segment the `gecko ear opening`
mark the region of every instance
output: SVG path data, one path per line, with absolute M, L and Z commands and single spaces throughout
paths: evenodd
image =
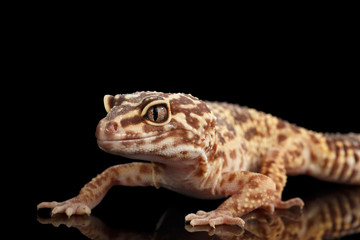
M 106 112 L 110 112 L 111 109 L 114 105 L 114 96 L 110 95 L 105 95 L 103 101 L 104 101 L 104 105 Z

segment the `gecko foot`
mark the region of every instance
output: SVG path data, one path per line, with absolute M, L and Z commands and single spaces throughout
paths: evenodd
M 286 201 L 278 201 L 275 205 L 276 208 L 281 209 L 286 209 L 296 206 L 301 208 L 299 209 L 302 209 L 304 205 L 304 202 L 299 198 L 293 198 L 291 199 L 290 199 Z
M 233 217 L 231 213 L 229 211 L 221 210 L 216 210 L 208 212 L 203 211 L 199 210 L 196 214 L 189 214 L 185 217 L 185 221 L 190 222 L 190 225 L 194 226 L 203 225 L 210 225 L 213 229 L 217 225 L 227 224 L 228 225 L 238 225 L 242 227 L 244 227 L 245 222 L 240 218 L 238 217 Z
M 91 214 L 91 210 L 86 204 L 82 202 L 77 198 L 76 197 L 63 202 L 54 202 L 56 201 L 50 202 L 43 202 L 37 205 L 37 209 L 46 208 L 51 208 L 52 210 L 51 214 L 52 216 L 55 214 L 60 213 L 64 213 L 69 217 L 73 215 L 85 215 L 83 214 L 89 215 Z

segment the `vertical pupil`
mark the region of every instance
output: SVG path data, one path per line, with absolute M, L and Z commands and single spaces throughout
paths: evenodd
M 153 113 L 154 121 L 156 121 L 158 117 L 158 110 L 156 106 L 154 106 L 153 109 Z

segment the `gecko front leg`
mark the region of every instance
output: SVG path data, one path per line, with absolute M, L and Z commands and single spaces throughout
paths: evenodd
M 133 186 L 153 186 L 158 187 L 160 182 L 159 177 L 160 166 L 155 164 L 147 163 L 132 163 L 128 164 L 118 165 L 109 168 L 94 178 L 82 188 L 78 196 L 62 202 L 43 202 L 38 204 L 37 208 L 52 208 L 52 215 L 59 213 L 64 213 L 69 217 L 74 214 L 79 215 L 85 214 L 90 215 L 91 211 L 103 198 L 109 189 L 114 185 Z
M 288 140 L 281 145 L 270 149 L 264 158 L 261 169 L 261 173 L 271 178 L 275 182 L 276 186 L 276 191 L 274 194 L 275 200 L 273 204 L 266 205 L 272 210 L 275 208 L 287 209 L 293 206 L 299 206 L 301 209 L 304 205 L 303 201 L 299 198 L 294 198 L 286 201 L 282 201 L 282 193 L 287 181 L 286 166 L 291 171 L 296 171 L 299 173 L 303 172 L 307 165 L 306 162 L 309 155 L 308 150 L 305 145 L 303 139 L 299 138 L 293 138 Z
M 244 171 L 224 173 L 219 185 L 217 187 L 216 191 L 226 196 L 232 195 L 228 199 L 221 204 L 217 209 L 209 212 L 199 211 L 195 214 L 190 214 L 185 217 L 185 220 L 190 222 L 191 226 L 202 225 L 209 225 L 215 228 L 216 225 L 227 224 L 244 226 L 244 221 L 239 217 L 275 200 L 274 199 L 274 194 L 276 190 L 276 186 L 272 179 L 264 175 L 258 173 Z

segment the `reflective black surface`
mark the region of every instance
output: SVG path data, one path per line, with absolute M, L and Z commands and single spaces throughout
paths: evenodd
M 221 201 L 211 201 L 191 199 L 168 191 L 154 190 L 143 188 L 122 191 L 118 189 L 110 192 L 108 197 L 94 210 L 91 216 L 76 216 L 69 218 L 65 215 L 59 214 L 50 218 L 49 211 L 43 210 L 34 215 L 35 227 L 37 231 L 37 237 L 41 239 L 49 238 L 54 239 L 66 238 L 89 239 L 300 239 L 304 240 L 311 239 L 327 239 L 331 238 L 350 239 L 358 239 L 360 235 L 360 187 L 349 187 L 331 184 L 326 184 L 306 177 L 290 178 L 288 187 L 297 187 L 298 181 L 308 186 L 312 182 L 315 188 L 299 189 L 298 194 L 304 198 L 306 204 L 302 212 L 296 208 L 288 210 L 276 211 L 273 215 L 262 211 L 256 211 L 244 217 L 246 224 L 245 230 L 235 226 L 220 226 L 214 229 L 207 226 L 201 227 L 193 227 L 184 223 L 184 216 L 191 211 L 199 209 L 214 209 Z M 122 196 L 121 192 L 128 194 L 126 199 L 120 201 Z M 286 191 L 285 195 L 292 195 L 296 191 Z

